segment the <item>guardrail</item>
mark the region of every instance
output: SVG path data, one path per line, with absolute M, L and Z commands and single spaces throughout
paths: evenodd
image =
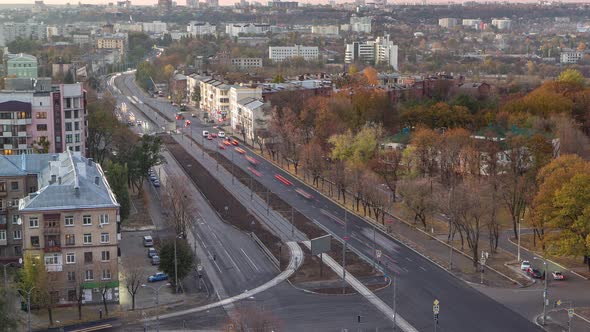
M 250 235 L 254 242 L 259 246 L 276 268 L 280 270 L 280 263 L 279 261 L 264 244 L 256 235 L 255 233 L 251 232 Z

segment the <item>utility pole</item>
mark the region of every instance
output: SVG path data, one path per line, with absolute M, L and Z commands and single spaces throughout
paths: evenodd
M 449 262 L 449 271 L 452 271 L 453 263 L 452 264 L 453 250 L 454 250 L 453 245 L 454 236 L 453 227 L 452 229 L 453 225 L 454 224 L 450 223 L 450 230 L 449 230 L 451 233 L 450 245 Z
M 520 256 L 521 246 L 521 223 L 524 221 L 522 217 L 519 221 L 518 226 L 518 236 L 517 243 L 518 241 L 517 250 L 517 260 L 520 264 L 521 258 L 520 260 L 521 254 Z
M 535 256 L 534 259 L 536 260 L 540 260 L 543 262 L 544 266 L 544 275 L 545 279 L 544 281 L 543 302 L 543 325 L 546 325 L 546 321 L 547 315 L 546 311 L 547 307 L 548 297 L 547 291 L 548 293 L 548 287 L 547 283 L 548 279 L 547 268 L 547 264 L 546 260 Z
M 440 310 L 439 303 L 440 303 L 436 298 L 433 303 L 434 325 L 434 331 L 436 332 L 438 328 L 439 314 L 439 308 Z
M 393 285 L 393 314 L 394 312 L 393 319 L 393 329 L 395 332 L 396 328 L 396 314 L 397 316 L 396 309 L 396 288 L 397 286 L 395 274 L 392 275 Z
M 175 236 L 174 243 L 174 262 L 175 280 L 175 290 L 177 294 L 178 292 L 178 284 L 177 265 L 177 247 L 176 242 L 177 240 L 177 236 Z
M 32 332 L 31 321 L 31 296 L 32 292 L 36 287 L 34 286 L 27 291 L 20 289 L 17 290 L 27 295 L 26 302 L 27 300 L 27 316 L 28 314 L 27 321 L 27 326 L 28 332 Z M 23 295 L 19 293 L 23 299 L 25 299 Z
M 484 271 L 486 260 L 489 256 L 489 253 L 486 252 L 482 250 L 481 255 L 480 261 L 481 265 L 481 279 L 480 283 L 483 284 L 484 282 Z
M 294 209 L 291 205 L 291 225 L 292 225 L 291 229 L 292 237 L 294 237 Z
M 377 253 L 376 250 L 376 226 L 377 225 L 373 224 L 373 261 L 373 270 L 377 269 L 376 268 Z
M 343 282 L 345 282 L 346 272 L 345 265 L 346 267 L 346 247 L 348 238 L 347 233 L 347 211 L 345 208 L 344 212 L 345 212 L 344 224 L 345 222 L 345 227 L 343 239 L 343 250 L 342 257 L 343 255 L 342 262 L 343 274 L 342 278 Z M 343 293 L 344 291 L 344 285 L 343 287 Z

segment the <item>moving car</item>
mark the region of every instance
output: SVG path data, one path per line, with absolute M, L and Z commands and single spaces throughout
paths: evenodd
M 224 138 L 225 136 L 225 132 L 221 131 L 220 132 L 219 130 L 218 135 L 220 138 Z
M 213 139 L 211 135 L 209 135 L 208 137 L 207 135 L 207 140 L 212 140 Z
M 159 180 L 157 179 L 156 178 L 153 182 L 154 187 L 159 188 L 160 186 L 161 185 Z
M 155 255 L 151 257 L 151 264 L 154 265 L 159 265 L 160 263 L 160 257 L 157 255 Z
M 524 260 L 521 264 L 521 270 L 523 271 L 527 271 L 527 269 L 531 267 L 531 265 L 529 261 L 528 260 Z
M 239 145 L 238 141 L 234 140 L 232 140 L 231 143 L 232 145 L 237 146 Z
M 148 248 L 147 253 L 148 257 L 150 258 L 154 256 L 157 256 L 157 252 L 155 248 Z
M 227 140 L 225 140 L 224 139 L 223 144 L 228 146 L 231 145 L 231 142 Z
M 235 151 L 241 154 L 245 154 L 245 150 L 242 149 L 238 147 L 237 148 L 236 146 Z
M 152 247 L 153 245 L 153 240 L 152 236 L 147 235 L 149 236 L 143 236 L 143 243 L 144 247 Z
M 205 130 L 202 132 L 202 136 L 204 137 L 208 137 L 209 136 L 209 132 Z
M 542 272 L 540 270 L 532 268 L 533 269 L 529 268 L 528 272 L 530 276 L 534 278 L 541 279 L 543 276 Z
M 555 271 L 551 273 L 553 274 L 552 275 L 554 280 L 564 280 L 565 278 L 565 277 L 562 273 L 561 271 Z
M 210 135 L 212 138 L 216 138 L 219 136 L 215 133 L 211 133 Z
M 225 150 L 225 146 L 221 143 L 219 143 L 218 146 L 219 149 Z
M 191 121 L 190 120 L 186 120 L 185 122 L 185 126 L 190 126 L 191 125 Z
M 184 116 L 179 114 L 180 115 L 176 115 L 176 120 L 183 120 L 186 118 Z
M 154 282 L 166 280 L 168 279 L 168 275 L 162 272 L 157 272 L 157 273 L 148 277 L 148 282 Z

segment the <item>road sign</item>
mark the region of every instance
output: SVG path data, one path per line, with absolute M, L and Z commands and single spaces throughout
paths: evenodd
M 574 316 L 574 310 L 575 309 L 571 308 L 569 309 L 568 310 L 568 317 L 571 318 Z
M 380 250 L 376 250 L 376 257 L 379 258 L 382 256 L 382 251 Z
M 320 255 L 318 254 L 329 252 L 331 249 L 331 240 L 332 238 L 330 234 L 324 236 L 312 239 L 311 242 L 311 249 L 312 255 Z
M 200 265 L 197 265 L 197 271 L 202 271 L 203 269 L 202 265 L 198 264 Z
M 435 304 L 433 305 L 438 305 L 440 303 L 436 298 L 433 303 Z
M 560 306 L 562 302 L 563 301 L 559 300 L 556 302 L 557 306 Z
M 439 305 L 433 305 L 433 310 L 434 314 L 438 314 L 439 312 Z

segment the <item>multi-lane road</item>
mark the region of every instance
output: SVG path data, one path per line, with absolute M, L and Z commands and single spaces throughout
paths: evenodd
M 540 330 L 532 321 L 532 317 L 524 317 L 480 292 L 469 284 L 457 279 L 413 251 L 377 230 L 375 234 L 373 227 L 354 215 L 348 214 L 346 232 L 344 225 L 345 214 L 342 208 L 330 200 L 316 193 L 272 164 L 259 158 L 257 169 L 262 175 L 257 180 L 310 219 L 322 225 L 337 237 L 349 236 L 349 245 L 369 257 L 373 257 L 373 237 L 377 247 L 383 254 L 383 267 L 389 275 L 396 275 L 398 283 L 397 308 L 400 315 L 420 331 L 434 329 L 432 306 L 434 299 L 440 300 L 439 331 L 535 331 Z M 132 75 L 122 75 L 119 82 L 125 85 L 121 91 L 137 98 L 141 103 L 151 105 L 172 118 L 177 110 L 168 103 L 154 100 L 138 90 L 133 81 Z M 293 186 L 287 186 L 273 178 L 275 174 L 280 174 L 299 187 L 303 188 L 314 196 L 312 200 L 305 199 L 294 190 Z M 249 162 L 232 148 L 219 151 L 231 159 L 231 154 L 236 165 L 248 172 Z M 192 133 L 196 139 L 201 140 L 202 125 L 194 120 Z M 391 301 L 392 295 L 391 290 L 376 292 L 387 303 Z M 219 139 L 211 141 L 203 140 L 210 150 L 218 149 Z M 165 120 L 160 116 L 154 121 L 162 121 L 158 126 L 164 125 Z M 285 303 L 277 303 L 277 309 L 279 312 Z M 249 155 L 253 155 L 248 149 L 242 146 Z M 297 297 L 297 305 L 304 302 Z M 313 298 L 311 304 L 321 300 Z M 540 302 L 537 311 L 542 311 Z M 189 129 L 186 134 L 192 134 Z

